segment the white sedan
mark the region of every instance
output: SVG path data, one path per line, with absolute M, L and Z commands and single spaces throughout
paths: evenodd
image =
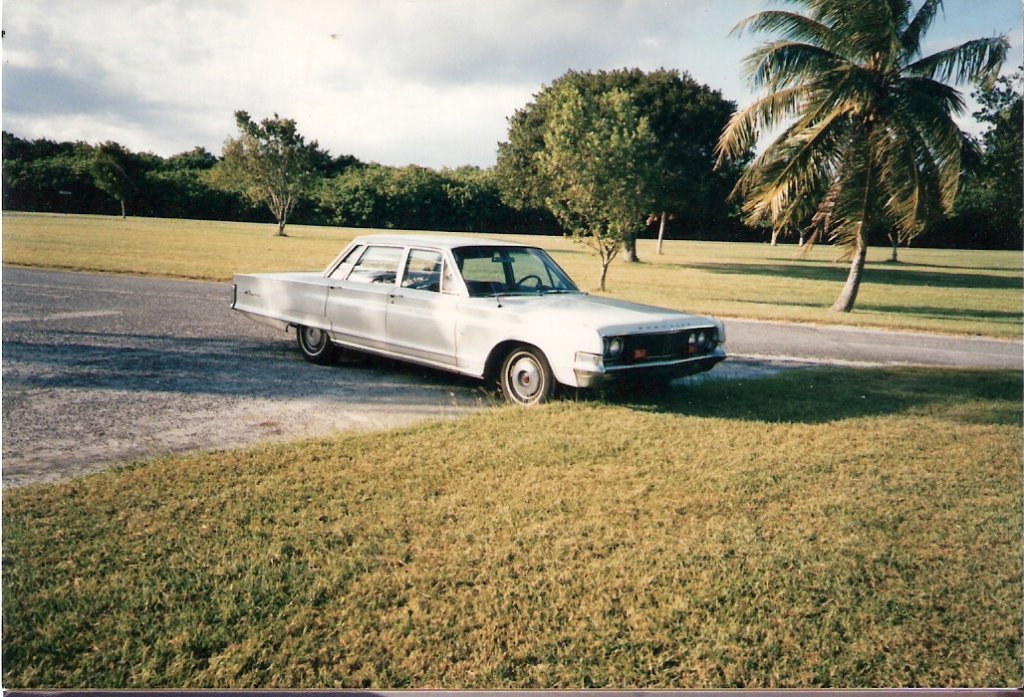
M 708 370 L 725 358 L 723 322 L 662 308 L 591 296 L 580 291 L 566 274 L 541 248 L 474 237 L 419 235 L 368 235 L 357 238 L 322 271 L 234 275 L 232 307 L 253 319 L 284 329 L 295 327 L 300 351 L 307 360 L 320 364 L 331 364 L 339 347 L 373 353 L 480 378 L 496 380 L 507 400 L 527 406 L 548 400 L 558 384 L 586 388 L 624 381 L 663 381 Z

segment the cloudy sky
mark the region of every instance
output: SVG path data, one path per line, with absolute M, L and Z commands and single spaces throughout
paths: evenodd
M 335 153 L 390 165 L 418 164 L 432 167 L 494 164 L 497 142 L 505 138 L 508 116 L 565 71 L 637 67 L 648 70 L 664 67 L 685 71 L 743 105 L 754 97 L 740 77 L 741 58 L 762 39 L 727 35 L 739 18 L 780 4 L 765 0 L 3 0 L 3 129 L 22 137 L 95 142 L 111 140 L 166 156 L 202 145 L 219 155 L 223 140 L 234 133 L 233 111 L 244 108 L 258 119 L 275 113 L 296 119 L 301 133 Z M 1021 0 L 947 0 L 945 14 L 930 32 L 929 52 L 973 38 L 1005 33 L 1013 44 L 1010 65 L 1021 64 Z

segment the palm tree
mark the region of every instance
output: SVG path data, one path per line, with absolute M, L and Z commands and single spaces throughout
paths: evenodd
M 961 172 L 961 152 L 966 139 L 951 117 L 965 109 L 961 93 L 948 84 L 985 83 L 995 79 L 1010 46 L 1004 36 L 979 39 L 922 57 L 921 42 L 943 4 L 942 0 L 927 0 L 914 12 L 912 0 L 789 0 L 806 12 L 764 11 L 742 20 L 733 31 L 769 32 L 781 36 L 750 53 L 744 65 L 752 86 L 764 96 L 733 115 L 718 143 L 719 163 L 736 158 L 755 144 L 762 130 L 783 128 L 780 135 L 749 164 L 734 189 L 749 224 L 768 222 L 777 230 L 809 224 L 807 246 L 825 234 L 844 251 L 840 260 L 852 262 L 846 284 L 831 310 L 850 312 L 861 280 L 870 231 L 890 226 L 903 242 L 918 234 L 931 216 L 951 210 Z

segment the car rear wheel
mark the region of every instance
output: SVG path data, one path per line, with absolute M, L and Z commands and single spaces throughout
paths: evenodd
M 297 326 L 297 340 L 300 351 L 306 360 L 319 365 L 327 365 L 334 361 L 336 354 L 336 348 L 330 339 L 326 331 L 315 327 Z
M 499 382 L 503 395 L 511 402 L 526 406 L 542 403 L 550 399 L 554 391 L 555 383 L 550 367 L 542 352 L 532 347 L 521 346 L 514 349 L 508 354 L 502 364 Z

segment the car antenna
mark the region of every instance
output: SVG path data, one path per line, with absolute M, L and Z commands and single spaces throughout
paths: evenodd
M 503 308 L 501 301 L 499 291 L 495 288 L 493 284 L 492 285 L 493 295 L 497 303 L 498 308 Z

